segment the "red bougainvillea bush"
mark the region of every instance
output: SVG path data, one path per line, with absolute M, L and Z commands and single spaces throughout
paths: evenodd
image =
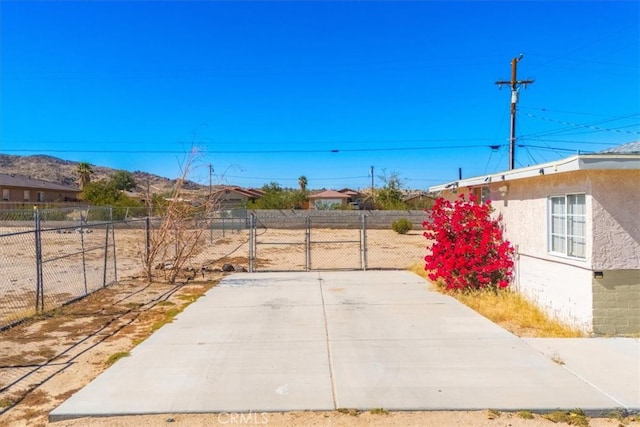
M 431 221 L 423 221 L 424 235 L 429 241 L 427 248 L 431 253 L 425 257 L 425 269 L 433 282 L 441 280 L 447 290 L 457 290 L 466 291 L 482 289 L 502 289 L 508 286 L 513 274 L 513 248 L 509 241 L 504 240 L 500 217 L 496 219 L 491 218 L 492 207 L 489 201 L 480 205 L 472 194 L 467 201 L 462 193 L 454 203 L 440 197 L 430 211 Z

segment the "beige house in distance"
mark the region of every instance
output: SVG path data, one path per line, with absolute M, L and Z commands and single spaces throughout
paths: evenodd
M 452 199 L 463 193 L 472 193 L 482 200 L 491 200 L 496 215 L 502 215 L 506 238 L 514 245 L 516 270 L 514 287 L 542 307 L 549 314 L 591 333 L 619 335 L 640 333 L 640 141 L 615 147 L 595 154 L 577 155 L 556 161 L 484 176 L 460 180 L 429 188 L 436 195 Z
M 18 175 L 0 174 L 0 187 L 1 199 L 0 206 L 10 207 L 15 207 L 21 204 L 54 203 L 52 202 L 72 202 L 77 201 L 80 193 L 80 189 L 59 184 Z
M 246 208 L 248 202 L 257 200 L 264 195 L 264 191 L 251 188 L 247 189 L 235 186 L 215 186 L 210 196 L 211 197 L 210 201 L 215 204 L 218 209 Z
M 326 190 L 309 196 L 309 209 L 318 210 L 334 209 L 346 206 L 351 196 L 334 190 Z

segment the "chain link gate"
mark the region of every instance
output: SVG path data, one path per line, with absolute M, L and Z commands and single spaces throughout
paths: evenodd
M 333 218 L 319 217 L 309 217 L 308 240 L 309 261 L 308 270 L 364 270 L 366 267 L 363 256 L 366 250 L 365 241 L 366 230 L 361 223 L 345 224 L 344 219 L 337 220 Z M 363 215 L 360 220 L 364 219 Z
M 312 214 L 290 211 L 262 212 L 249 214 L 249 271 L 301 271 L 391 269 L 404 269 L 423 261 L 426 243 L 419 228 L 405 235 L 401 235 L 391 230 L 390 221 L 398 217 L 409 217 L 414 224 L 421 224 L 425 213 L 419 212 L 412 215 L 405 212 L 399 212 L 395 216 L 354 212 L 319 212 Z
M 309 243 L 310 239 L 309 227 L 310 221 L 308 217 L 294 216 L 282 220 L 271 218 L 258 217 L 254 212 L 249 216 L 249 271 L 309 271 L 310 259 Z

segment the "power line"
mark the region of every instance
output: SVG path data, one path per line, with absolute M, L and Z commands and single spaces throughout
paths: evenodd
M 559 157 L 561 157 L 563 154 L 556 150 L 553 150 L 546 140 L 543 140 L 539 142 L 541 142 L 543 143 L 545 147 L 547 147 L 551 150 Z M 535 159 L 533 159 L 533 155 L 529 149 L 530 148 L 524 148 L 532 159 L 535 165 Z M 521 137 L 519 140 L 522 141 L 526 138 Z
M 499 158 L 496 161 L 496 163 L 492 170 L 493 170 L 493 173 L 495 173 L 499 170 L 499 166 L 502 162 L 508 150 L 503 150 L 501 145 L 501 147 L 499 147 L 498 152 L 501 153 Z M 483 175 L 487 173 L 485 171 L 485 173 Z
M 525 144 L 518 144 L 518 147 L 527 148 L 534 148 L 539 150 L 543 150 L 556 152 L 556 155 L 558 151 L 573 153 L 580 151 L 580 150 L 571 149 L 554 147 L 546 146 L 540 146 Z
M 305 144 L 374 144 L 397 143 L 416 143 L 439 142 L 484 141 L 495 141 L 495 138 L 485 137 L 467 137 L 463 138 L 428 138 L 406 139 L 393 139 L 375 140 L 371 139 L 343 140 L 339 139 L 335 140 L 266 140 L 262 141 L 256 140 L 221 140 L 217 139 L 213 142 L 217 144 L 240 144 L 244 145 L 253 144 L 282 144 L 286 145 Z M 0 141 L 0 143 L 6 144 L 10 143 L 15 144 L 52 144 L 56 145 L 65 144 L 129 144 L 152 144 L 156 145 L 161 144 L 179 145 L 188 144 L 185 142 L 154 141 L 112 140 L 41 140 L 13 139 L 8 141 Z M 204 140 L 202 143 L 212 142 Z
M 581 62 L 585 62 L 575 57 L 571 56 L 577 52 L 583 52 L 587 51 L 590 55 L 594 50 L 594 46 L 600 44 L 608 47 L 610 46 L 621 45 L 620 40 L 625 41 L 629 40 L 629 31 L 637 29 L 637 22 L 623 27 L 617 27 L 617 32 L 614 34 L 610 33 L 606 33 L 594 40 L 586 41 L 588 39 L 583 39 L 579 44 L 570 44 L 571 48 L 563 52 L 559 55 L 549 55 L 546 53 L 540 53 L 534 52 L 535 56 L 550 58 L 539 66 L 543 68 L 559 60 L 577 60 Z M 613 51 L 609 50 L 609 54 L 613 53 Z M 553 69 L 558 69 L 555 65 Z
M 557 120 L 543 117 L 539 116 L 529 113 L 525 113 L 528 117 L 536 118 L 542 120 L 574 127 L 592 129 L 598 131 L 602 131 L 622 133 L 630 134 L 635 135 L 640 135 L 640 132 L 636 131 L 621 130 L 618 128 L 605 128 L 584 124 L 578 124 L 562 120 Z
M 343 152 L 385 152 L 408 151 L 442 150 L 453 149 L 478 148 L 483 148 L 487 145 L 460 145 L 458 146 L 405 147 L 369 148 L 360 148 L 344 149 L 340 148 L 326 149 L 292 150 L 293 149 L 271 150 L 203 150 L 202 154 L 306 154 L 331 153 L 335 154 Z M 3 149 L 1 151 L 9 152 L 59 153 L 98 153 L 102 154 L 106 153 L 119 154 L 184 154 L 188 152 L 187 150 L 115 150 L 69 149 Z
M 485 166 L 485 168 L 483 174 L 486 174 L 487 171 L 492 158 L 492 157 L 494 150 L 491 150 L 489 157 Z
M 538 132 L 523 136 L 521 136 L 521 139 L 529 139 L 544 136 L 563 134 L 567 134 L 570 129 L 564 128 L 556 129 Z M 622 120 L 638 116 L 640 115 L 640 113 L 634 113 L 626 115 L 613 117 L 609 117 L 606 119 L 599 120 L 584 124 L 581 126 L 590 126 Z
M 271 181 L 298 181 L 298 178 L 286 178 L 264 177 L 247 176 L 235 175 L 225 175 L 225 178 L 246 179 L 251 179 Z M 363 176 L 339 177 L 322 177 L 324 178 L 307 177 L 311 181 L 317 181 L 338 180 L 357 179 L 368 178 L 368 175 L 361 175 Z
M 499 56 L 476 55 L 478 56 L 465 56 L 464 60 L 457 62 L 448 58 L 423 60 L 409 59 L 397 59 L 340 63 L 329 63 L 315 64 L 311 66 L 282 64 L 281 67 L 267 66 L 257 64 L 244 67 L 209 69 L 197 68 L 165 68 L 127 69 L 122 67 L 106 70 L 101 69 L 81 70 L 53 70 L 31 69 L 3 70 L 3 74 L 7 75 L 13 78 L 28 78 L 32 76 L 37 76 L 61 79 L 128 79 L 179 78 L 241 76 L 252 75 L 290 75 L 325 74 L 351 72 L 363 69 L 378 71 L 415 70 L 431 69 L 436 70 L 447 70 L 456 65 L 462 66 L 472 59 L 476 65 L 491 65 L 495 63 L 490 58 Z
M 607 114 L 587 112 L 572 111 L 566 110 L 547 109 L 546 107 L 534 107 L 520 106 L 520 110 L 524 110 L 539 111 L 543 112 L 571 114 L 601 117 L 605 117 L 611 120 L 616 120 L 635 116 L 640 115 L 640 113 L 633 113 L 628 115 L 620 116 L 612 116 Z

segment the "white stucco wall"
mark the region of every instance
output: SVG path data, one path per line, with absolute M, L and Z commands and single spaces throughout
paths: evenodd
M 490 197 L 497 214 L 502 214 L 505 227 L 505 235 L 517 248 L 520 253 L 556 262 L 560 262 L 580 268 L 591 269 L 592 258 L 591 254 L 592 228 L 592 199 L 590 193 L 590 185 L 587 181 L 585 171 L 572 173 L 549 175 L 513 181 L 503 184 L 499 182 L 492 183 Z M 586 215 L 586 259 L 576 259 L 548 253 L 548 239 L 547 210 L 548 196 L 585 193 Z M 503 196 L 497 189 L 504 185 L 508 186 L 507 194 Z
M 515 288 L 534 301 L 550 315 L 588 332 L 592 332 L 592 274 L 591 270 L 592 258 L 591 254 L 592 226 L 592 200 L 584 171 L 564 174 L 547 175 L 503 183 L 497 182 L 491 184 L 491 198 L 496 215 L 501 214 L 505 228 L 505 236 L 514 246 L 517 251 Z M 548 253 L 548 196 L 585 193 L 586 221 L 586 259 L 577 259 Z M 504 185 L 508 186 L 508 192 L 503 196 L 498 189 Z
M 541 308 L 549 315 L 586 332 L 592 332 L 593 306 L 592 274 L 590 270 L 582 269 L 562 263 L 521 255 L 516 257 L 516 282 L 512 286 Z
M 640 269 L 640 169 L 625 170 L 591 171 L 588 175 L 592 196 L 593 235 L 592 258 L 592 266 L 594 270 Z

